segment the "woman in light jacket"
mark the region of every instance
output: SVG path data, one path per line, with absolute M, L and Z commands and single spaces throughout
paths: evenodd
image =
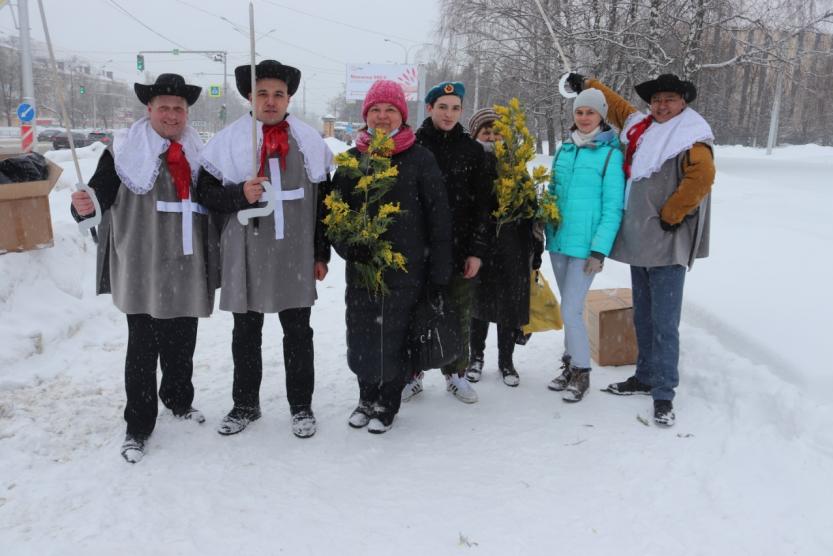
M 610 253 L 622 219 L 625 178 L 623 168 L 623 156 L 616 133 L 605 121 L 608 106 L 601 91 L 589 87 L 575 98 L 573 105 L 574 122 L 570 139 L 564 142 L 554 157 L 549 191 L 556 195 L 561 218 L 559 224 L 547 228 L 547 245 L 561 298 L 561 310 L 564 323 L 565 337 L 561 374 L 548 385 L 551 390 L 564 391 L 563 400 L 569 402 L 581 401 L 589 386 L 589 375 L 591 370 L 589 341 L 583 318 L 585 297 L 596 274 L 602 270 L 605 257 Z

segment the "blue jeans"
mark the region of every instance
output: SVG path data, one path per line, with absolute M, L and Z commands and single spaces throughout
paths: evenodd
M 643 267 L 631 266 L 631 275 L 633 296 L 634 322 L 638 348 L 636 375 L 637 380 L 652 387 L 652 396 L 654 400 L 673 400 L 679 381 L 678 365 L 679 359 L 679 327 L 686 267 L 679 265 L 656 267 Z
M 594 274 L 588 275 L 584 273 L 584 267 L 586 260 L 551 251 L 550 257 L 558 288 L 561 295 L 561 311 L 564 324 L 564 331 L 565 345 L 564 356 L 571 356 L 571 363 L 575 368 L 591 369 L 589 340 L 583 316 L 586 295 L 594 279 Z

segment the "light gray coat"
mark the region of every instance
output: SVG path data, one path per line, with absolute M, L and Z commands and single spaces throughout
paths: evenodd
M 113 205 L 103 215 L 99 230 L 97 269 L 97 293 L 111 293 L 116 307 L 126 314 L 148 314 L 154 318 L 209 317 L 213 309 L 215 291 L 219 283 L 219 254 L 217 231 L 206 215 L 193 213 L 193 255 L 184 255 L 182 240 L 182 215 L 178 213 L 158 212 L 157 201 L 177 202 L 177 195 L 164 159 L 152 190 L 144 195 L 135 194 L 124 185 L 120 186 Z
M 275 213 L 260 218 L 258 235 L 254 234 L 253 221 L 243 227 L 238 221 L 235 214 L 231 214 L 224 226 L 221 237 L 222 269 L 221 309 L 238 313 L 253 311 L 264 313 L 276 313 L 285 309 L 309 307 L 314 304 L 316 297 L 314 273 L 314 247 L 317 210 L 317 185 L 310 182 L 304 164 L 304 158 L 291 134 L 288 138 L 290 147 L 286 162 L 286 169 L 282 171 L 282 190 L 286 192 L 303 187 L 303 198 L 276 203 L 276 210 L 282 210 L 284 219 L 284 238 L 275 240 Z M 267 163 L 267 176 L 270 177 Z
M 626 202 L 626 208 L 610 258 L 633 266 L 652 267 L 674 265 L 693 266 L 695 259 L 707 257 L 709 252 L 709 238 L 711 194 L 706 196 L 695 211 L 687 216 L 676 230 L 669 232 L 663 230 L 660 225 L 660 211 L 669 197 L 675 192 L 683 177 L 682 170 L 686 151 L 674 158 L 668 159 L 657 172 L 648 177 L 633 183 Z

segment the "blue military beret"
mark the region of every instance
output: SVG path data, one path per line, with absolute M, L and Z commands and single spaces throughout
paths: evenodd
M 430 89 L 426 95 L 425 100 L 425 104 L 433 104 L 437 98 L 447 95 L 456 95 L 462 100 L 465 94 L 465 88 L 462 82 L 441 82 Z

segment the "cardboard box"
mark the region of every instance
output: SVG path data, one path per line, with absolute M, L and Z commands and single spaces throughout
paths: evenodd
M 0 254 L 13 251 L 25 251 L 53 246 L 53 234 L 48 196 L 63 170 L 54 163 L 47 161 L 49 170 L 48 179 L 36 181 L 7 184 L 0 184 Z M 0 160 L 20 155 L 21 153 L 0 155 Z
M 632 292 L 628 287 L 619 289 L 605 289 L 589 291 L 586 299 L 584 316 L 590 344 L 592 358 L 601 366 L 631 365 L 636 363 L 637 355 L 637 345 L 633 321 Z

